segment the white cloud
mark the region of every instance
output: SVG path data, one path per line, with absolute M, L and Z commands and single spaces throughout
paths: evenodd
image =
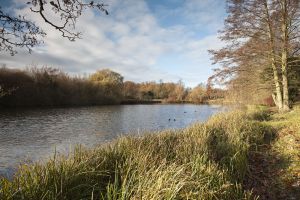
M 75 42 L 71 42 L 66 39 L 61 37 L 60 33 L 53 28 L 43 22 L 36 14 L 29 12 L 26 8 L 18 11 L 35 20 L 47 33 L 44 46 L 35 48 L 33 54 L 29 55 L 24 50 L 20 50 L 16 56 L 12 57 L 2 52 L 0 55 L 1 63 L 5 63 L 9 66 L 18 67 L 22 67 L 29 65 L 33 62 L 42 65 L 48 65 L 61 68 L 72 73 L 92 73 L 98 69 L 105 68 L 110 68 L 124 75 L 127 80 L 143 81 L 156 80 L 162 79 L 172 81 L 176 81 L 181 78 L 193 85 L 203 81 L 207 78 L 196 75 L 195 71 L 200 74 L 203 70 L 200 66 L 209 64 L 207 49 L 215 48 L 220 46 L 215 34 L 207 35 L 201 39 L 193 37 L 196 34 L 190 25 L 178 24 L 167 27 L 162 26 L 159 22 L 159 18 L 152 13 L 145 1 L 127 0 L 128 1 L 114 0 L 108 0 L 110 16 L 106 16 L 87 10 L 77 23 L 77 29 L 82 31 L 84 35 L 82 39 Z M 211 24 L 218 24 L 221 20 L 219 14 L 213 18 L 214 13 L 209 13 L 210 1 L 193 1 L 185 1 L 181 16 L 196 26 Z M 182 71 L 173 70 L 168 66 L 162 66 L 158 59 L 169 54 L 177 54 L 179 59 L 186 60 L 186 65 L 182 66 Z M 197 8 L 204 10 L 203 12 L 198 12 Z M 170 10 L 173 14 L 180 11 L 174 11 Z M 209 71 L 205 69 L 206 76 Z M 197 77 L 202 77 L 198 81 Z

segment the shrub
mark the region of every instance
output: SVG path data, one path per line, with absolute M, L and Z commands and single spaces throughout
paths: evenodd
M 114 104 L 119 103 L 122 99 L 121 90 L 116 87 L 111 87 L 105 83 L 98 83 L 96 84 L 92 81 L 88 79 L 77 77 L 70 77 L 65 73 L 57 69 L 45 67 L 41 68 L 30 68 L 26 70 L 16 70 L 4 68 L 0 68 L 0 82 L 1 90 L 8 91 L 12 91 L 8 94 L 0 96 L 0 106 L 8 107 L 25 106 L 61 106 L 84 105 L 91 105 Z

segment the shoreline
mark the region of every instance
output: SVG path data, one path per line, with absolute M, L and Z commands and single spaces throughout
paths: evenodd
M 22 165 L 13 180 L 0 180 L 5 186 L 0 192 L 1 199 L 5 199 L 12 194 L 17 199 L 22 196 L 28 199 L 43 196 L 47 199 L 52 197 L 73 199 L 90 198 L 92 193 L 103 196 L 104 200 L 114 194 L 120 199 L 123 194 L 128 198 L 133 198 L 143 190 L 142 199 L 179 197 L 200 198 L 241 199 L 254 199 L 258 196 L 273 195 L 280 191 L 286 197 L 298 197 L 296 192 L 284 184 L 279 187 L 275 187 L 278 178 L 284 178 L 283 174 L 273 179 L 265 179 L 265 173 L 275 172 L 276 168 L 257 170 L 264 164 L 256 156 L 257 152 L 267 157 L 270 153 L 281 153 L 277 156 L 287 156 L 285 151 L 277 151 L 279 142 L 284 142 L 280 134 L 287 127 L 292 128 L 291 123 L 296 125 L 293 130 L 300 136 L 300 127 L 297 127 L 299 109 L 287 114 L 277 114 L 261 108 L 250 111 L 233 111 L 229 113 L 224 113 L 214 116 L 205 123 L 198 123 L 181 130 L 163 131 L 158 134 L 150 133 L 141 137 L 135 137 L 129 136 L 120 138 L 106 145 L 90 149 L 76 148 L 72 155 L 55 157 L 42 164 Z M 56 192 L 52 186 L 63 187 L 62 191 Z M 271 183 L 263 186 L 259 183 L 263 180 Z M 275 163 L 270 159 L 268 167 L 272 167 Z M 292 155 L 297 155 L 300 151 L 296 150 Z M 293 174 L 297 172 L 297 168 L 292 170 Z M 157 181 L 162 181 L 158 188 Z M 283 117 L 289 121 L 281 121 Z M 281 163 L 280 159 L 274 162 Z M 193 195 L 188 191 L 194 191 Z M 75 187 L 80 189 L 74 191 Z
M 130 105 L 153 105 L 157 104 L 162 105 L 166 105 L 171 104 L 169 105 L 180 104 L 178 105 L 183 104 L 202 105 L 228 105 L 230 104 L 211 103 L 199 103 L 184 101 L 186 102 L 165 102 L 162 100 L 149 101 L 143 100 L 135 100 L 131 101 L 125 101 L 115 104 L 95 104 L 71 105 L 53 105 L 33 106 L 1 106 L 0 104 L 0 111 L 3 110 L 7 110 L 26 109 L 42 109 L 69 108 L 91 107 L 106 106 L 111 106 Z
M 87 147 L 91 147 L 95 144 L 109 141 L 121 135 L 140 133 L 155 131 L 160 131 L 170 129 L 181 129 L 189 126 L 199 120 L 204 122 L 211 114 L 224 110 L 220 107 L 191 105 L 173 104 L 161 104 L 159 105 L 123 105 L 99 107 L 65 108 L 30 108 L 1 111 L 0 121 L 1 119 L 0 127 L 4 127 L 0 131 L 2 143 L 0 141 L 2 148 L 0 151 L 5 157 L 1 159 L 2 163 L 0 170 L 5 176 L 8 171 L 10 166 L 13 170 L 20 162 L 18 160 L 24 158 L 34 161 L 43 160 L 43 155 L 53 155 L 55 146 L 58 149 L 67 149 L 66 153 L 68 153 L 69 145 L 82 144 Z M 18 156 L 15 156 L 14 149 L 18 149 Z M 33 141 L 29 138 L 35 138 Z M 18 140 L 18 143 L 13 142 Z
M 243 110 L 239 110 L 218 114 L 210 118 L 207 122 L 197 123 L 180 130 L 168 130 L 155 133 L 151 132 L 140 137 L 134 136 L 124 136 L 106 144 L 92 148 L 76 147 L 70 155 L 55 156 L 42 163 L 35 163 L 31 165 L 21 165 L 14 178 L 10 180 L 2 178 L 0 182 L 4 187 L 0 188 L 0 198 L 4 200 L 10 197 L 17 199 L 35 199 L 42 196 L 48 199 L 55 197 L 61 199 L 74 199 L 91 198 L 96 195 L 101 199 L 133 199 L 137 198 L 146 199 L 171 199 L 175 198 L 210 199 L 238 199 L 277 198 L 279 193 L 281 199 L 300 198 L 300 194 L 297 188 L 297 173 L 300 167 L 296 165 L 300 149 L 297 145 L 300 135 L 299 117 L 300 107 L 288 113 L 277 113 L 264 107 L 251 107 Z M 286 145 L 294 149 L 286 149 Z M 63 190 L 56 190 L 57 186 Z M 272 174 L 278 174 L 274 178 Z

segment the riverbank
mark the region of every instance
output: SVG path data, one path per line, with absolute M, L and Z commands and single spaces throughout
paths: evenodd
M 130 99 L 126 99 L 121 101 L 121 105 L 128 105 L 143 104 L 161 104 L 162 102 L 162 100 L 161 99 L 153 100 L 146 100 Z
M 170 101 L 166 99 L 152 99 L 148 100 L 132 99 L 126 99 L 121 101 L 121 105 L 125 105 L 142 104 L 195 104 L 202 105 L 206 105 L 209 103 L 203 102 L 201 103 L 189 101 Z M 212 103 L 211 105 L 219 105 L 221 104 L 216 104 Z
M 269 195 L 291 195 L 284 197 L 298 197 L 296 192 L 299 187 L 297 185 L 299 150 L 297 146 L 297 139 L 300 134 L 299 121 L 300 109 L 298 108 L 288 114 L 273 114 L 264 109 L 257 110 L 237 111 L 230 113 L 216 115 L 203 124 L 196 124 L 188 128 L 175 131 L 166 131 L 158 133 L 152 133 L 139 137 L 123 137 L 110 144 L 92 149 L 76 148 L 69 158 L 56 156 L 44 164 L 22 165 L 12 181 L 1 179 L 0 199 L 137 199 L 255 199 L 258 195 L 262 199 L 268 199 Z M 276 166 L 280 167 L 274 184 L 279 187 L 273 188 L 268 183 L 275 174 L 264 165 L 266 164 L 277 170 Z M 275 151 L 279 159 L 271 160 Z M 271 156 L 269 161 L 264 164 L 267 155 Z
M 235 105 L 235 103 L 233 102 L 224 101 L 223 97 L 218 99 L 212 99 L 199 102 L 190 101 L 186 100 L 177 101 L 173 101 L 166 99 L 151 99 L 147 100 L 137 99 L 125 99 L 121 101 L 122 106 L 123 105 L 142 104 L 188 104 L 207 105 Z
M 276 136 L 270 144 L 258 146 L 256 151 L 251 152 L 249 155 L 249 178 L 244 183 L 246 188 L 251 188 L 253 192 L 261 197 L 260 199 L 300 199 L 300 104 L 294 106 L 293 110 L 287 113 L 279 113 L 271 111 L 269 116 L 266 115 L 266 120 L 261 123 L 275 130 Z

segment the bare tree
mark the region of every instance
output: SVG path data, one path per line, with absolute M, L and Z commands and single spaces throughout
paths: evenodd
M 45 36 L 45 32 L 44 32 L 37 26 L 32 21 L 26 20 L 24 16 L 19 16 L 17 17 L 11 16 L 7 13 L 5 13 L 0 7 L 0 50 L 3 51 L 8 51 L 13 56 L 16 52 L 15 47 L 24 47 L 28 49 L 31 53 L 31 48 L 41 43 L 40 37 L 41 37 Z
M 275 0 L 276 9 L 278 13 L 278 19 L 280 27 L 279 31 L 280 35 L 279 38 L 280 43 L 281 69 L 282 76 L 283 96 L 283 110 L 289 111 L 290 107 L 289 82 L 288 78 L 289 76 L 289 66 L 296 62 L 300 59 L 289 59 L 299 55 L 300 45 L 299 41 L 300 35 L 300 31 L 299 27 L 300 23 L 300 7 L 299 9 L 300 4 L 299 0 Z
M 290 108 L 288 89 L 289 91 L 288 78 L 288 73 L 289 57 L 298 53 L 299 49 L 298 39 L 300 35 L 298 27 L 299 23 L 299 4 L 298 0 L 246 0 L 242 1 L 238 0 L 228 0 L 228 11 L 229 15 L 225 21 L 225 28 L 222 32 L 221 39 L 227 42 L 228 46 L 218 51 L 210 51 L 213 53 L 215 62 L 219 62 L 223 65 L 223 69 L 220 69 L 215 76 L 219 77 L 225 74 L 228 76 L 236 75 L 236 71 L 246 68 L 240 65 L 246 66 L 250 69 L 247 75 L 254 74 L 253 69 L 261 70 L 268 66 L 272 71 L 272 76 L 267 76 L 274 82 L 274 92 L 273 99 L 279 110 L 286 111 Z M 261 69 L 253 67 L 262 60 L 264 61 L 260 64 Z
M 221 82 L 225 80 L 230 84 L 242 83 L 241 77 L 244 77 L 243 89 L 246 89 L 245 85 L 249 85 L 248 89 L 257 90 L 252 87 L 261 83 L 257 83 L 258 79 L 250 78 L 259 73 L 253 71 L 263 71 L 266 66 L 271 66 L 273 71 L 274 93 L 274 99 L 279 109 L 282 109 L 282 92 L 279 77 L 278 67 L 276 66 L 275 41 L 275 32 L 273 29 L 273 25 L 269 8 L 269 3 L 265 0 L 250 0 L 246 1 L 230 0 L 228 3 L 228 8 L 227 10 L 229 14 L 225 22 L 225 29 L 221 31 L 221 39 L 227 42 L 228 45 L 222 49 L 217 51 L 211 51 L 214 61 L 222 64 L 224 68 L 216 70 L 215 78 L 221 78 Z M 240 80 L 238 81 L 231 81 L 232 78 Z M 244 76 L 244 74 L 248 74 L 248 76 Z
M 61 33 L 62 37 L 68 38 L 71 42 L 81 37 L 81 33 L 76 31 L 75 25 L 77 20 L 82 14 L 85 9 L 96 9 L 108 15 L 108 11 L 104 8 L 108 5 L 101 3 L 96 3 L 93 1 L 86 2 L 81 0 L 31 0 L 27 2 L 28 9 L 32 12 L 36 13 L 43 19 L 46 24 L 48 24 Z M 47 34 L 43 30 L 32 21 L 23 16 L 14 16 L 10 13 L 5 12 L 1 6 L 0 9 L 0 50 L 9 52 L 12 55 L 17 54 L 16 47 L 27 48 L 31 52 L 32 48 L 42 42 L 42 38 Z

